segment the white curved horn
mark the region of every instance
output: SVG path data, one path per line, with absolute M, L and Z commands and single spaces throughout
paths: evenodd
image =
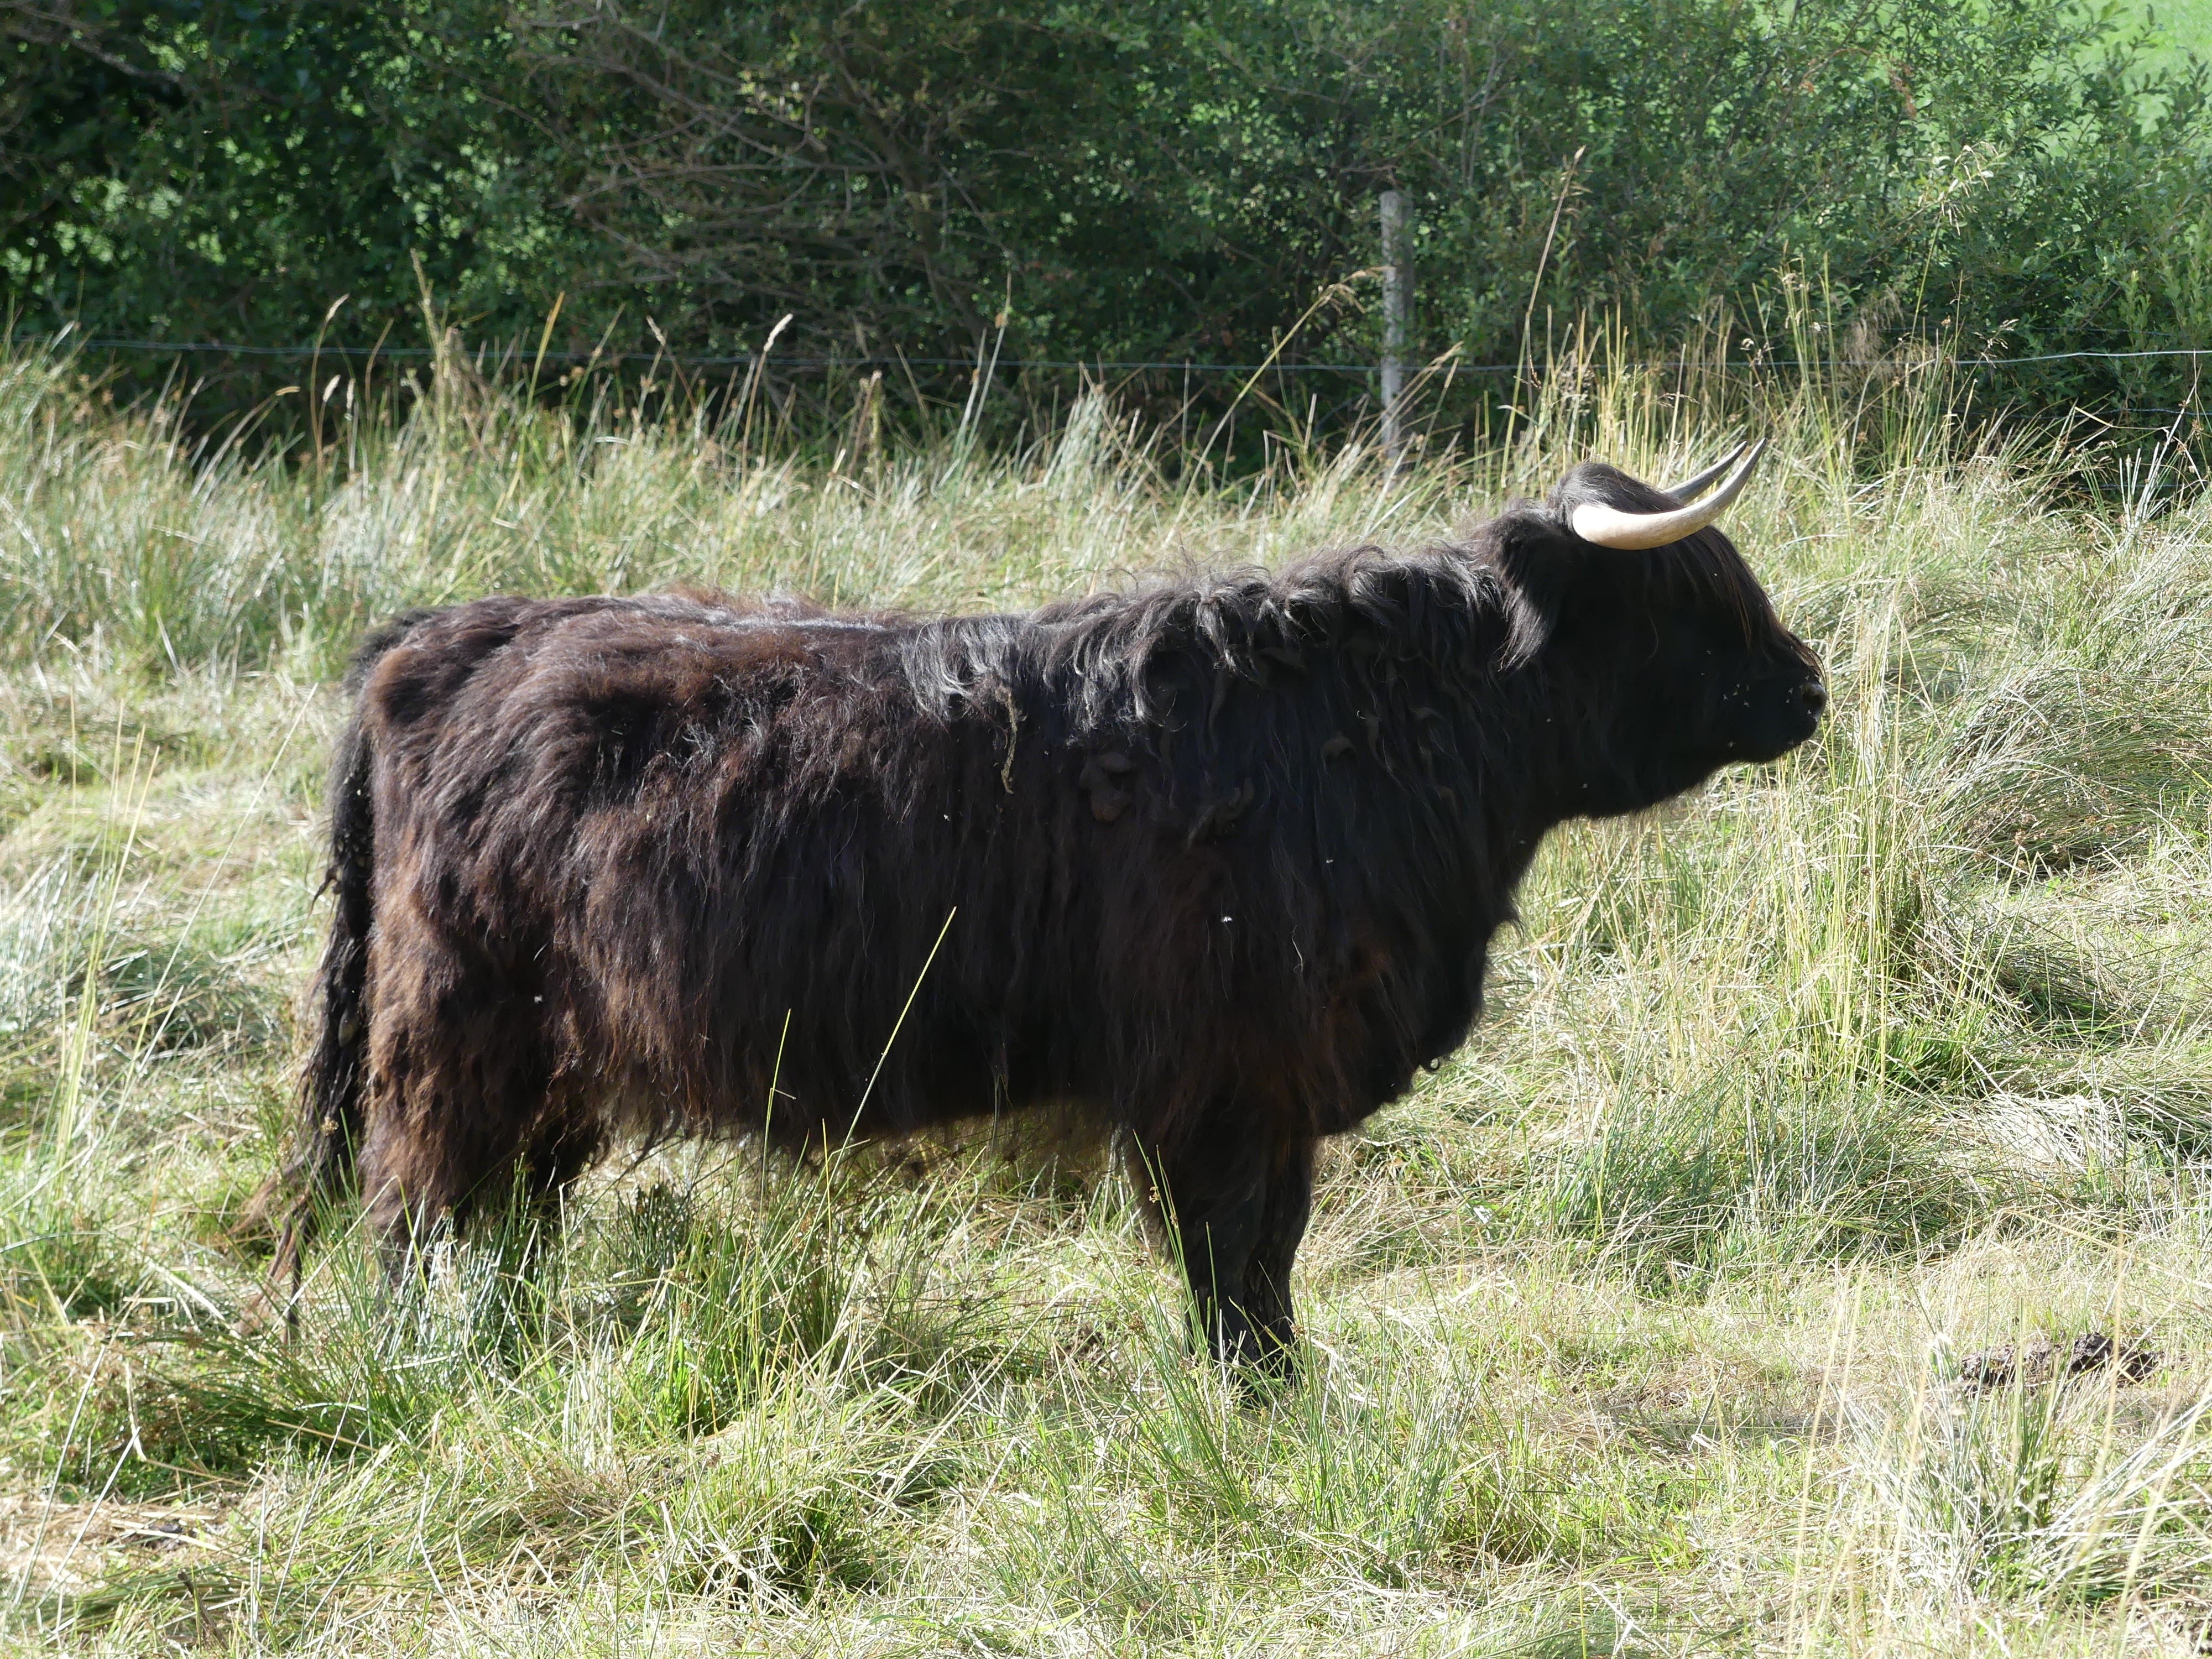
M 1763 439 L 1744 453 L 1728 478 L 1715 493 L 1702 502 L 1659 513 L 1638 514 L 1597 504 L 1586 504 L 1572 509 L 1571 528 L 1583 540 L 1599 545 L 1626 550 L 1648 550 L 1675 543 L 1712 523 L 1739 494 L 1750 476 L 1766 443 Z
M 1741 441 L 1710 466 L 1684 480 L 1664 487 L 1664 492 L 1686 506 L 1703 489 L 1726 473 L 1743 453 L 1750 441 L 1747 439 Z

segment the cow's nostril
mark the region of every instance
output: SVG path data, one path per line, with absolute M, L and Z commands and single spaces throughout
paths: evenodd
M 1828 695 L 1823 684 L 1816 680 L 1802 684 L 1797 690 L 1797 699 L 1806 712 L 1816 717 L 1823 712 L 1828 701 Z

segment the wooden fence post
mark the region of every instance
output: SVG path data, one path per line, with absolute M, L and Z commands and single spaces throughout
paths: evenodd
M 1407 324 L 1412 289 L 1411 250 L 1407 240 L 1404 196 L 1394 188 L 1382 192 L 1380 198 L 1381 232 L 1383 267 L 1384 349 L 1381 368 L 1382 445 L 1387 457 L 1394 465 L 1401 458 L 1405 437 L 1403 398 Z

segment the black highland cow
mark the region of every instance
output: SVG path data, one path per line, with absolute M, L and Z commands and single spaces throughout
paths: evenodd
M 1017 614 L 920 620 L 699 596 L 483 600 L 399 619 L 367 641 L 349 680 L 357 702 L 334 760 L 330 881 L 337 894 L 296 1141 L 261 1206 L 289 1210 L 278 1266 L 295 1274 L 314 1196 L 338 1189 L 356 1164 L 371 1224 L 395 1251 L 523 1179 L 550 1193 L 623 1130 L 709 1134 L 761 1130 L 789 1145 L 902 1133 L 986 1112 L 1058 1103 L 1121 1133 L 1146 1160 L 1217 1353 L 1288 1369 L 1294 1335 L 1289 1274 L 1307 1218 L 1316 1141 L 1356 1126 L 1463 1042 L 1480 1009 L 1487 946 L 1543 834 L 1565 818 L 1634 812 L 1693 787 L 1728 763 L 1771 761 L 1812 734 L 1826 700 L 1819 667 L 1713 521 L 1757 460 L 1740 449 L 1727 482 L 1692 506 L 1723 467 L 1662 493 L 1598 463 L 1574 468 L 1542 505 L 1516 502 L 1461 544 L 1403 556 L 1364 547 L 1266 571 L 1168 580 Z

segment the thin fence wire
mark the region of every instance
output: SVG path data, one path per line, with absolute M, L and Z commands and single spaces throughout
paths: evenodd
M 76 341 L 77 349 L 168 355 L 206 354 L 264 358 L 368 357 L 427 362 L 437 355 L 428 346 L 353 346 L 329 342 L 304 345 L 262 345 L 220 342 L 179 342 L 93 337 Z M 1251 374 L 1267 371 L 1344 374 L 1379 373 L 1376 362 L 1311 362 L 1275 359 L 1256 363 L 1176 360 L 1140 361 L 1032 358 L 996 360 L 998 370 L 1087 370 L 1103 373 L 1170 371 L 1194 374 Z M 2212 348 L 2159 348 L 2123 350 L 2075 350 L 2005 357 L 1975 355 L 1936 359 L 1963 368 L 1994 368 L 2084 361 L 2212 358 Z M 520 355 L 535 361 L 570 363 L 651 358 L 687 368 L 730 368 L 753 363 L 760 352 L 692 355 L 634 349 L 523 350 Z M 978 366 L 975 356 L 775 356 L 770 359 L 780 368 L 947 368 L 969 369 Z M 1759 357 L 1717 360 L 1683 357 L 1638 361 L 1617 365 L 1626 369 L 1662 372 L 1696 369 L 1747 370 L 1832 367 L 1838 360 Z M 1451 365 L 1456 374 L 1520 374 L 1528 369 L 1525 362 Z M 65 337 L 21 331 L 7 337 L 9 345 L 59 344 Z

